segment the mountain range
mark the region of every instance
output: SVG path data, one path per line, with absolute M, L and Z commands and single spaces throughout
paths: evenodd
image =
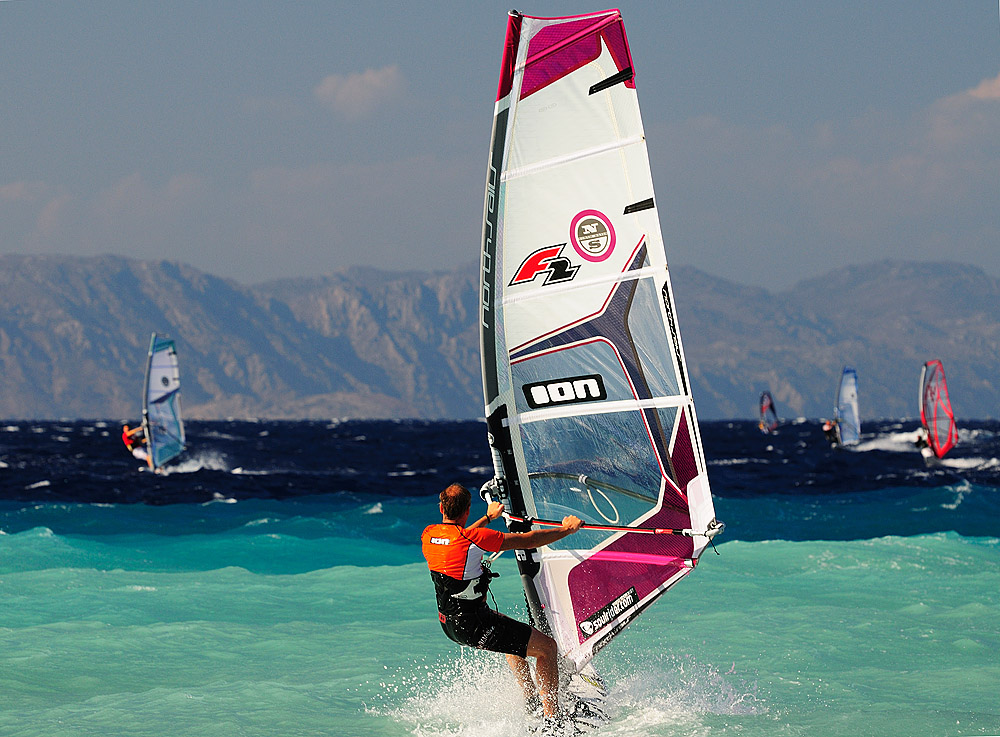
M 478 336 L 478 265 L 471 263 L 451 272 L 392 272 L 360 267 L 328 275 L 244 285 L 175 262 L 139 260 L 117 256 L 0 255 L 0 416 L 10 419 L 138 418 L 145 357 L 151 332 L 167 333 L 178 342 L 185 413 L 188 418 L 476 418 L 482 415 Z M 927 359 L 943 360 L 957 417 L 990 418 L 1000 415 L 1000 281 L 973 267 L 960 264 L 892 261 L 842 268 L 778 292 L 745 286 L 684 266 L 670 268 L 678 317 L 698 413 L 702 419 L 754 418 L 758 393 L 769 388 L 783 417 L 829 417 L 842 364 L 857 368 L 862 418 L 915 417 L 920 366 Z

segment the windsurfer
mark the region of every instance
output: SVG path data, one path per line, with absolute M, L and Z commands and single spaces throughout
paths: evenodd
M 839 438 L 837 434 L 837 426 L 838 422 L 835 418 L 834 420 L 825 420 L 823 426 L 823 432 L 826 439 L 834 446 L 839 445 Z
M 441 626 L 447 636 L 459 644 L 506 654 L 508 663 L 524 692 L 527 709 L 532 712 L 540 705 L 547 722 L 555 724 L 558 719 L 558 649 L 555 640 L 531 626 L 508 617 L 490 608 L 486 602 L 489 581 L 495 575 L 483 566 L 483 553 L 536 548 L 553 543 L 579 530 L 583 522 L 573 515 L 564 517 L 560 528 L 516 533 L 505 533 L 488 529 L 486 525 L 503 515 L 504 505 L 499 502 L 490 502 L 485 516 L 467 526 L 471 501 L 470 490 L 459 484 L 451 484 L 438 496 L 442 522 L 428 526 L 422 533 L 422 547 L 435 587 Z M 526 657 L 535 657 L 537 684 L 533 681 Z
M 937 462 L 936 456 L 934 451 L 931 447 L 929 442 L 927 429 L 921 426 L 917 431 L 917 435 L 914 444 L 921 454 L 926 465 L 931 465 Z
M 122 440 L 126 447 L 136 459 L 146 462 L 148 458 L 148 453 L 146 447 L 146 440 L 142 426 L 138 426 L 134 428 L 130 428 L 128 424 L 123 425 Z

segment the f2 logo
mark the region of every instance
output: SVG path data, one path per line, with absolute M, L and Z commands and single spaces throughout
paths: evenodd
M 542 285 L 566 282 L 573 279 L 580 267 L 572 265 L 568 258 L 561 255 L 566 243 L 540 248 L 526 258 L 511 281 L 509 286 L 513 286 L 532 282 L 540 273 L 546 275 Z

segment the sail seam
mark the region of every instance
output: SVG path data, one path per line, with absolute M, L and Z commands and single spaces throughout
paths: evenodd
M 553 158 L 526 166 L 507 170 L 500 175 L 501 182 L 505 182 L 552 168 L 587 158 L 622 149 L 636 144 L 643 143 L 645 139 L 643 135 L 637 135 L 628 138 Z
M 612 284 L 663 275 L 664 266 L 648 266 L 640 269 L 623 272 L 606 276 L 593 278 L 560 285 L 550 285 L 531 290 L 522 291 L 515 295 L 504 295 L 502 301 L 503 306 L 515 304 L 536 299 L 553 297 L 566 292 L 606 284 Z
M 685 406 L 691 402 L 691 398 L 684 395 L 673 395 L 640 400 L 620 400 L 587 406 L 575 405 L 571 408 L 563 407 L 540 409 L 517 414 L 509 419 L 510 425 L 524 425 L 540 421 L 569 417 L 585 416 L 647 409 L 670 408 Z

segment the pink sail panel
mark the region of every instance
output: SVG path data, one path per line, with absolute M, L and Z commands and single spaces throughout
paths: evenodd
M 621 18 L 615 10 L 606 15 L 586 18 L 543 28 L 532 38 L 528 49 L 525 73 L 521 89 L 521 100 L 598 58 L 602 51 L 602 39 L 614 59 L 619 72 L 633 68 Z M 630 79 L 623 83 L 632 88 L 635 83 Z

